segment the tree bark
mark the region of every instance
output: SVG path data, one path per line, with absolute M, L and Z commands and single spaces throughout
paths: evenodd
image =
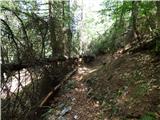
M 72 43 L 72 35 L 71 26 L 71 22 L 70 9 L 70 0 L 68 0 L 68 12 L 69 20 L 68 25 L 69 29 L 68 34 L 68 56 L 71 57 Z
M 139 34 L 138 36 L 137 23 L 138 9 L 138 2 L 136 1 L 132 1 L 132 27 L 133 33 L 133 37 L 134 41 L 135 39 L 139 39 L 138 38 Z
M 156 11 L 157 23 L 157 27 L 159 31 L 160 29 L 160 1 L 156 1 L 157 13 Z
M 56 57 L 59 56 L 59 51 L 58 49 L 59 45 L 58 47 L 58 42 L 56 38 L 55 27 L 55 22 L 53 17 L 52 8 L 52 4 L 51 0 L 49 0 L 49 26 L 50 38 L 50 42 L 52 50 L 52 57 Z

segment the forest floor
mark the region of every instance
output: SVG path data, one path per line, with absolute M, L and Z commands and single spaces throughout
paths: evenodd
M 160 62 L 159 58 L 147 52 L 140 52 L 133 54 L 120 54 L 116 53 L 113 55 L 106 55 L 98 56 L 95 61 L 88 65 L 83 65 L 79 67 L 77 73 L 70 78 L 67 82 L 61 89 L 58 95 L 55 99 L 51 106 L 51 109 L 43 115 L 49 120 L 138 120 L 136 119 L 145 120 L 156 120 L 160 119 L 160 72 Z
M 58 97 L 56 97 L 52 106 L 54 109 L 54 110 L 52 109 L 50 114 L 48 118 L 48 120 L 95 120 L 99 119 L 100 113 L 100 108 L 99 101 L 94 100 L 89 97 L 88 94 L 88 90 L 89 90 L 85 82 L 85 81 L 84 77 L 95 71 L 100 67 L 98 66 L 92 66 L 94 67 L 88 66 L 84 66 L 84 65 L 79 67 L 75 75 L 72 76 L 63 87 L 59 93 Z

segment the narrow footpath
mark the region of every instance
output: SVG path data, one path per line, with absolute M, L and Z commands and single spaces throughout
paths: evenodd
M 77 71 L 67 82 L 61 89 L 59 94 L 58 97 L 56 97 L 52 105 L 52 107 L 53 109 L 48 118 L 48 120 L 98 120 L 100 115 L 100 109 L 99 102 L 97 101 L 95 101 L 88 96 L 89 88 L 88 89 L 84 77 L 95 71 L 99 67 L 92 67 L 80 66 Z

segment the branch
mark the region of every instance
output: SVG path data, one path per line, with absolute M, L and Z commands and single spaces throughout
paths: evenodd
M 20 61 L 19 52 L 19 48 L 17 42 L 15 41 L 15 37 L 13 32 L 10 27 L 5 20 L 1 19 L 0 19 L 2 23 L 3 21 L 3 23 L 7 28 L 8 32 L 9 31 L 11 38 L 13 41 L 16 47 L 17 53 L 17 57 L 19 63 Z
M 46 97 L 44 97 L 44 98 L 40 104 L 39 107 L 45 106 L 44 105 L 53 94 L 63 85 L 65 81 L 69 79 L 77 70 L 76 67 L 74 70 L 67 74 L 65 78 L 55 87 L 54 88 L 53 90 L 48 93 Z
M 22 20 L 17 14 L 15 10 L 11 10 L 11 9 L 4 6 L 2 6 L 2 10 L 4 10 L 12 12 L 17 18 L 20 22 L 21 24 L 23 33 L 26 39 L 26 42 L 29 48 L 30 45 L 29 44 L 30 42 L 28 37 L 27 32 L 25 29 L 25 26 Z

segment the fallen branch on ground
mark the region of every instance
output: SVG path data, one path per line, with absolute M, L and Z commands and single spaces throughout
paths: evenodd
M 54 89 L 47 94 L 47 97 L 46 95 L 40 104 L 39 107 L 45 106 L 44 105 L 48 100 L 51 96 L 52 95 L 56 92 L 54 91 L 56 91 L 63 85 L 65 81 L 69 79 L 77 70 L 76 68 L 68 74 L 66 76 L 60 83 L 61 84 L 59 84 L 55 87 L 54 88 Z

